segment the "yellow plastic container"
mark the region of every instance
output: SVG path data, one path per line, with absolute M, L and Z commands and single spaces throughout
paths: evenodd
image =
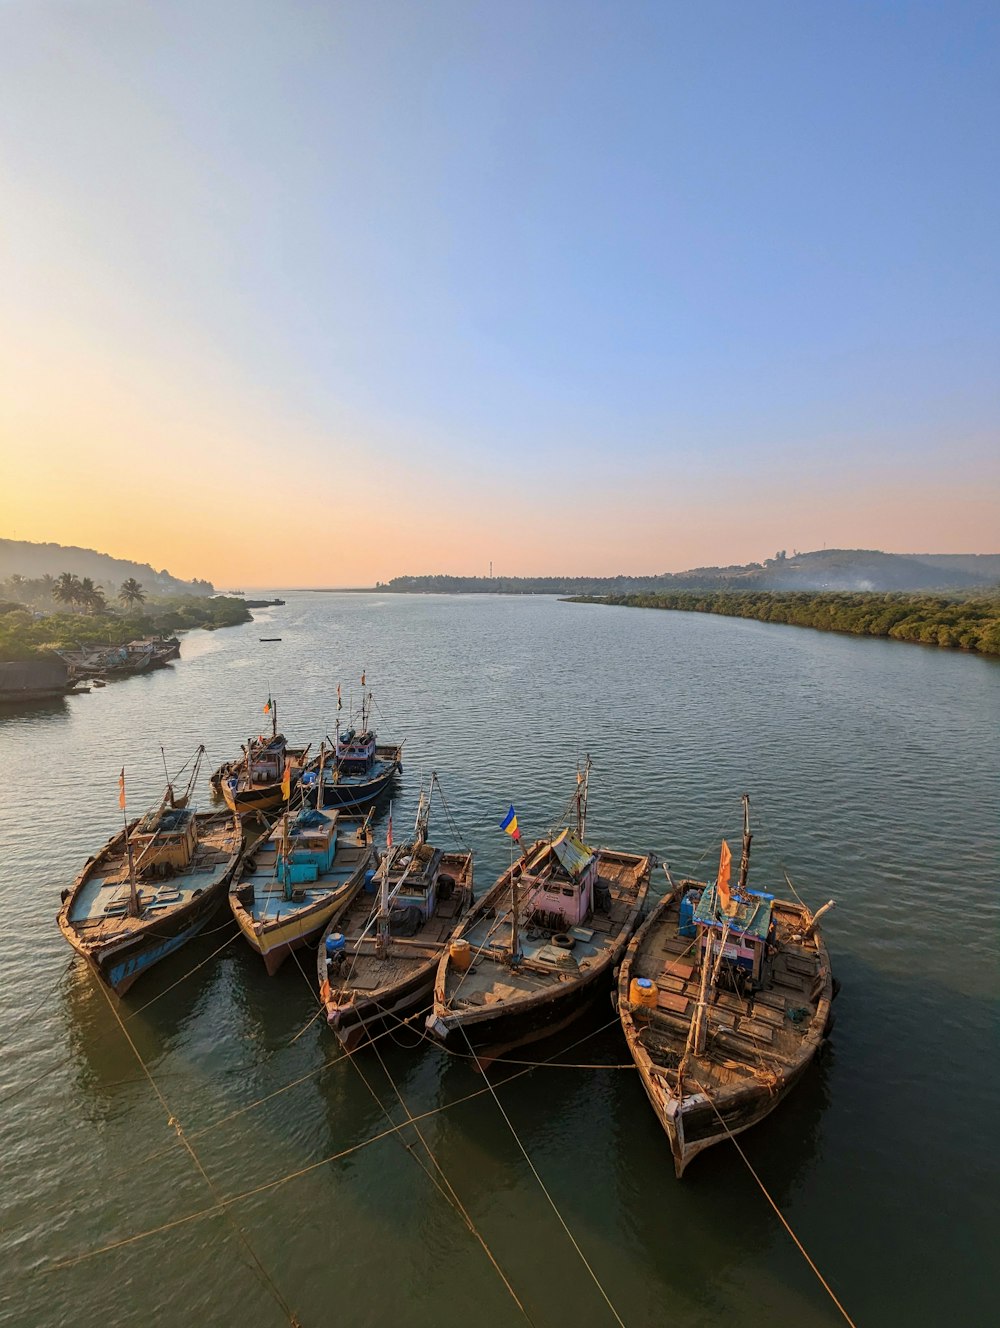
M 657 1008 L 658 987 L 652 980 L 644 978 L 633 978 L 630 983 L 629 1000 L 632 1005 L 647 1008 Z
M 472 964 L 472 953 L 469 941 L 463 938 L 459 938 L 450 943 L 449 952 L 451 965 L 458 971 L 467 971 Z

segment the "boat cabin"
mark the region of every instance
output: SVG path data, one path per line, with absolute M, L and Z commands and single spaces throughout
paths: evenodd
M 717 897 L 717 885 L 713 884 L 706 887 L 693 910 L 688 926 L 693 925 L 703 959 L 716 957 L 725 932 L 720 977 L 728 969 L 732 984 L 742 989 L 748 985 L 756 989 L 763 984 L 768 940 L 771 931 L 773 895 L 746 889 L 742 896 L 733 891 L 728 913 Z M 682 935 L 685 920 L 682 906 Z
M 286 755 L 286 739 L 281 733 L 270 738 L 260 737 L 250 739 L 248 745 L 248 762 L 250 781 L 253 785 L 276 783 L 283 778 Z
M 273 841 L 277 850 L 277 875 L 289 897 L 293 888 L 315 883 L 332 869 L 337 847 L 337 813 L 304 808 L 275 833 Z
M 184 870 L 189 866 L 197 845 L 197 833 L 195 812 L 189 808 L 164 807 L 143 817 L 132 832 L 131 843 L 137 868 L 144 872 L 151 871 L 161 875 Z
M 433 917 L 437 902 L 442 851 L 425 843 L 421 843 L 394 860 L 389 876 L 388 886 L 395 909 L 414 908 L 419 910 L 422 923 Z
M 519 879 L 519 892 L 524 902 L 525 915 L 544 928 L 558 932 L 564 932 L 585 922 L 594 907 L 595 888 L 597 884 L 597 855 L 574 833 L 567 829 L 548 845 L 539 858 L 528 864 Z
M 376 736 L 369 729 L 359 733 L 352 728 L 337 734 L 336 751 L 336 759 L 339 772 L 345 775 L 363 775 L 368 773 L 374 764 L 376 752 Z

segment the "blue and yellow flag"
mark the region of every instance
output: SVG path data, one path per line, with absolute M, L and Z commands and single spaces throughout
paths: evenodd
M 520 831 L 518 827 L 517 816 L 512 803 L 508 812 L 503 820 L 499 823 L 501 828 L 517 843 L 520 838 Z

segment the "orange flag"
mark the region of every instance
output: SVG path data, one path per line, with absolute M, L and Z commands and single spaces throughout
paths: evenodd
M 361 685 L 363 689 L 366 685 L 365 676 L 365 672 L 363 672 L 361 676 Z
M 287 801 L 290 797 L 291 787 L 291 761 L 286 759 L 284 768 L 284 772 L 281 784 L 282 798 Z
M 126 807 L 126 801 L 125 782 L 124 767 L 122 767 L 119 782 L 119 807 L 124 811 Z
M 719 869 L 717 881 L 717 898 L 724 911 L 728 913 L 731 909 L 730 877 L 731 873 L 731 852 L 727 842 L 723 839 L 721 848 Z

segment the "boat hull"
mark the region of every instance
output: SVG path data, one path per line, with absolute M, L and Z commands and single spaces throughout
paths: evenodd
M 345 1051 L 352 1052 L 385 1030 L 390 1029 L 413 1013 L 426 1008 L 430 1005 L 437 962 L 432 962 L 408 980 L 400 984 L 390 992 L 382 994 L 380 1000 L 366 998 L 338 1006 L 327 1003 L 327 1021 Z
M 789 987 L 787 978 L 782 981 L 777 1026 L 771 1017 L 762 1046 L 751 1036 L 755 1014 L 748 999 L 721 993 L 729 999 L 728 1007 L 716 1006 L 714 993 L 704 1008 L 712 1036 L 724 1047 L 725 1078 L 717 1078 L 712 1052 L 697 1053 L 691 1044 L 697 1017 L 697 969 L 669 946 L 680 939 L 678 920 L 680 895 L 689 887 L 705 888 L 699 882 L 686 881 L 658 904 L 630 944 L 619 974 L 617 1003 L 625 1036 L 649 1102 L 669 1140 L 676 1176 L 680 1178 L 691 1161 L 706 1149 L 734 1137 L 758 1124 L 784 1100 L 812 1063 L 831 1026 L 834 989 L 828 953 L 818 931 L 812 941 L 809 964 L 794 977 L 799 986 Z M 666 1012 L 637 1005 L 630 1000 L 634 974 L 655 979 L 654 967 L 662 965 L 665 957 L 673 972 L 674 990 L 665 985 L 661 992 Z M 775 900 L 774 909 L 787 931 L 806 930 L 812 919 L 801 906 Z M 766 981 L 753 995 L 765 1009 L 778 987 Z M 791 1010 L 795 1016 L 793 1027 L 803 1029 L 790 1044 L 780 1012 Z M 743 1037 L 743 1021 L 750 1024 L 751 1033 Z M 736 1019 L 743 1044 L 737 1045 Z M 687 1003 L 681 1014 L 676 1006 Z
M 119 996 L 124 995 L 139 978 L 155 964 L 173 953 L 201 932 L 223 903 L 238 865 L 237 859 L 221 878 L 184 907 L 150 921 L 148 926 L 118 941 L 110 940 L 106 944 L 88 945 L 68 920 L 69 900 L 60 911 L 57 922 L 65 938 L 93 969 L 101 980 Z
M 225 803 L 235 814 L 241 816 L 267 813 L 276 810 L 284 805 L 285 799 L 280 783 L 242 790 L 232 790 L 224 780 L 220 784 Z
M 611 990 L 610 964 L 583 980 L 545 994 L 545 998 L 498 1015 L 494 1007 L 485 1010 L 445 1011 L 436 1005 L 426 1022 L 426 1030 L 447 1050 L 468 1055 L 472 1051 L 480 1061 L 489 1062 L 516 1048 L 556 1035 L 568 1027 Z
M 320 937 L 336 914 L 349 903 L 363 883 L 363 870 L 356 880 L 320 903 L 273 923 L 262 925 L 255 923 L 253 918 L 239 903 L 233 893 L 229 896 L 233 914 L 245 939 L 262 958 L 269 976 L 274 976 L 290 953 L 316 941 Z
M 396 774 L 396 767 L 372 779 L 357 783 L 346 782 L 323 784 L 322 810 L 337 809 L 343 810 L 363 808 L 375 801 L 391 784 Z M 316 785 L 312 787 L 312 791 L 306 795 L 310 805 L 317 805 Z

